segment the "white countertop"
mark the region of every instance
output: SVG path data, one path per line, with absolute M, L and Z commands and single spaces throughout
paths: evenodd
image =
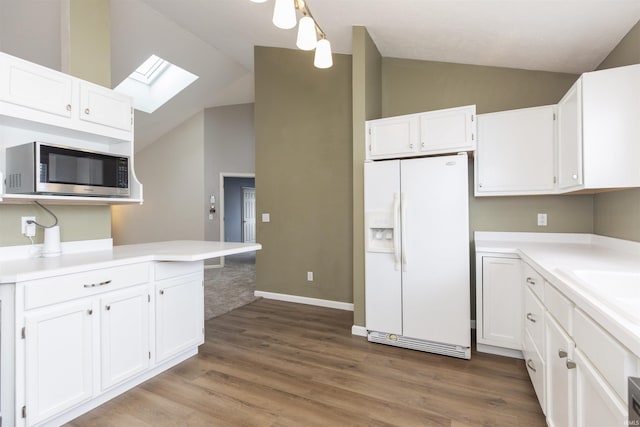
M 626 274 L 633 278 L 640 273 L 640 243 L 585 234 L 541 233 L 501 233 L 480 232 L 476 234 L 476 252 L 511 253 L 517 254 L 567 297 L 636 355 L 640 358 L 640 321 L 628 314 L 628 309 L 616 302 L 614 285 L 609 282 L 615 279 L 615 274 Z M 609 278 L 586 284 L 574 272 L 586 271 L 604 272 L 603 277 Z M 640 302 L 640 280 L 637 284 L 637 296 Z M 636 309 L 640 312 L 640 306 Z
M 261 249 L 262 245 L 255 243 L 243 243 L 188 240 L 184 241 L 172 241 L 130 245 L 114 246 L 107 249 L 70 253 L 48 258 L 39 257 L 5 260 L 0 260 L 0 284 L 17 282 L 79 272 L 93 269 L 104 268 L 149 261 L 195 261 L 253 251 Z

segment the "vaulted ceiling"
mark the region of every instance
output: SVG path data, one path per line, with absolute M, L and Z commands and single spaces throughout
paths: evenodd
M 330 40 L 335 53 L 351 54 L 352 25 L 366 26 L 383 57 L 393 57 L 573 73 L 577 74 L 595 69 L 640 18 L 640 0 L 307 0 L 308 5 Z M 253 102 L 253 49 L 254 45 L 295 48 L 296 30 L 280 30 L 271 23 L 273 0 L 258 4 L 247 0 L 111 0 L 112 82 L 114 87 L 151 54 L 156 54 L 200 76 L 198 80 L 170 102 L 152 114 L 136 112 L 136 146 L 140 149 L 195 113 L 209 107 Z M 5 12 L 0 13 L 0 35 L 11 40 L 0 40 L 0 50 L 5 45 L 25 44 L 25 48 L 40 50 L 43 57 L 51 56 L 50 40 L 35 41 L 24 37 L 12 37 L 13 33 L 21 34 L 20 26 L 27 26 L 35 37 L 42 37 L 59 23 L 59 14 L 51 13 L 59 2 L 50 0 L 0 0 L 3 11 L 34 15 L 33 21 L 19 23 Z

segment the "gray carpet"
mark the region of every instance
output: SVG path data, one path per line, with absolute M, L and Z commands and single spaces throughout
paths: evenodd
M 255 252 L 247 253 L 225 257 L 225 266 L 222 268 L 215 268 L 205 269 L 204 276 L 205 281 L 204 290 L 205 320 L 219 316 L 232 310 L 252 302 L 260 298 L 254 296 L 255 286 Z

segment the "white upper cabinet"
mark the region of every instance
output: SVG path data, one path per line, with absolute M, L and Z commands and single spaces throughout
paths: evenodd
M 640 169 L 638 165 L 640 153 L 640 68 L 640 64 L 585 73 L 575 83 L 556 106 L 540 107 L 478 115 L 478 144 L 475 162 L 475 196 L 551 194 L 585 191 L 592 192 L 602 189 L 640 187 Z M 556 111 L 556 120 L 552 120 L 554 107 Z
M 80 119 L 85 121 L 120 129 L 127 131 L 131 131 L 133 122 L 132 118 L 133 116 L 131 99 L 128 97 L 101 86 L 85 82 L 80 82 Z
M 475 125 L 475 116 L 476 112 L 475 105 L 467 106 L 434 111 L 425 113 L 419 115 L 420 123 L 420 152 L 432 154 L 449 153 L 453 153 L 467 151 L 472 151 L 476 150 L 475 137 L 476 130 Z
M 477 115 L 478 137 L 478 145 L 475 156 L 475 196 L 506 195 L 539 194 L 553 193 L 555 187 L 555 165 L 554 167 L 556 109 L 555 105 Z
M 558 104 L 558 115 L 559 119 L 558 128 L 558 148 L 557 152 L 558 164 L 558 187 L 559 191 L 566 191 L 573 188 L 578 188 L 583 184 L 582 173 L 582 147 L 581 92 L 582 94 L 581 85 L 582 81 L 580 78 L 571 88 Z
M 110 138 L 117 142 L 132 141 L 133 113 L 131 99 L 112 90 L 0 52 L 0 116 L 13 117 L 40 125 L 44 124 L 67 130 L 84 132 L 88 141 L 102 137 Z
M 68 118 L 72 116 L 72 84 L 73 80 L 70 76 L 42 67 L 38 67 L 33 64 L 10 57 L 6 57 L 0 63 L 0 100 L 22 106 Z
M 367 121 L 367 140 L 365 158 L 369 160 L 421 156 L 436 154 L 453 153 L 475 150 L 475 105 L 471 105 L 422 113 L 406 115 Z
M 586 73 L 582 75 L 580 79 L 560 102 L 559 115 L 560 126 L 558 155 L 559 159 L 560 181 L 559 187 L 561 192 L 588 189 L 601 189 L 635 187 L 640 186 L 640 169 L 637 164 L 640 157 L 640 119 L 640 64 Z
M 367 159 L 378 159 L 410 156 L 416 152 L 419 142 L 419 118 L 415 115 L 408 115 L 371 121 L 367 123 L 368 130 L 367 135 L 368 139 L 367 148 Z

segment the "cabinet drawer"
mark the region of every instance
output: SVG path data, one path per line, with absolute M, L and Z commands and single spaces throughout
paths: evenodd
M 529 374 L 542 410 L 546 415 L 546 404 L 545 381 L 545 364 L 540 354 L 536 348 L 531 337 L 528 332 L 524 332 L 525 337 L 524 341 L 523 354 L 527 370 Z
M 203 261 L 196 261 L 192 262 L 155 262 L 155 280 L 162 280 L 175 277 L 199 272 L 203 272 Z
M 525 325 L 525 331 L 527 331 L 538 351 L 542 354 L 544 354 L 544 336 L 545 310 L 543 305 L 530 289 L 525 289 L 524 308 L 524 317 L 523 321 Z
M 573 337 L 576 343 L 576 347 L 582 351 L 622 400 L 627 401 L 627 376 L 637 376 L 637 369 L 636 360 L 632 353 L 604 330 L 579 309 L 575 309 L 573 323 Z
M 571 335 L 572 331 L 572 322 L 573 304 L 552 285 L 545 281 L 544 286 L 544 302 L 546 307 L 549 312 L 567 332 Z
M 25 311 L 52 304 L 63 302 L 104 292 L 150 282 L 150 269 L 148 263 L 141 263 L 94 270 L 84 272 L 58 276 L 30 281 L 24 283 L 24 289 Z
M 530 266 L 524 262 L 524 277 L 525 287 L 531 289 L 538 297 L 542 301 L 544 301 L 544 280 L 542 276 Z

